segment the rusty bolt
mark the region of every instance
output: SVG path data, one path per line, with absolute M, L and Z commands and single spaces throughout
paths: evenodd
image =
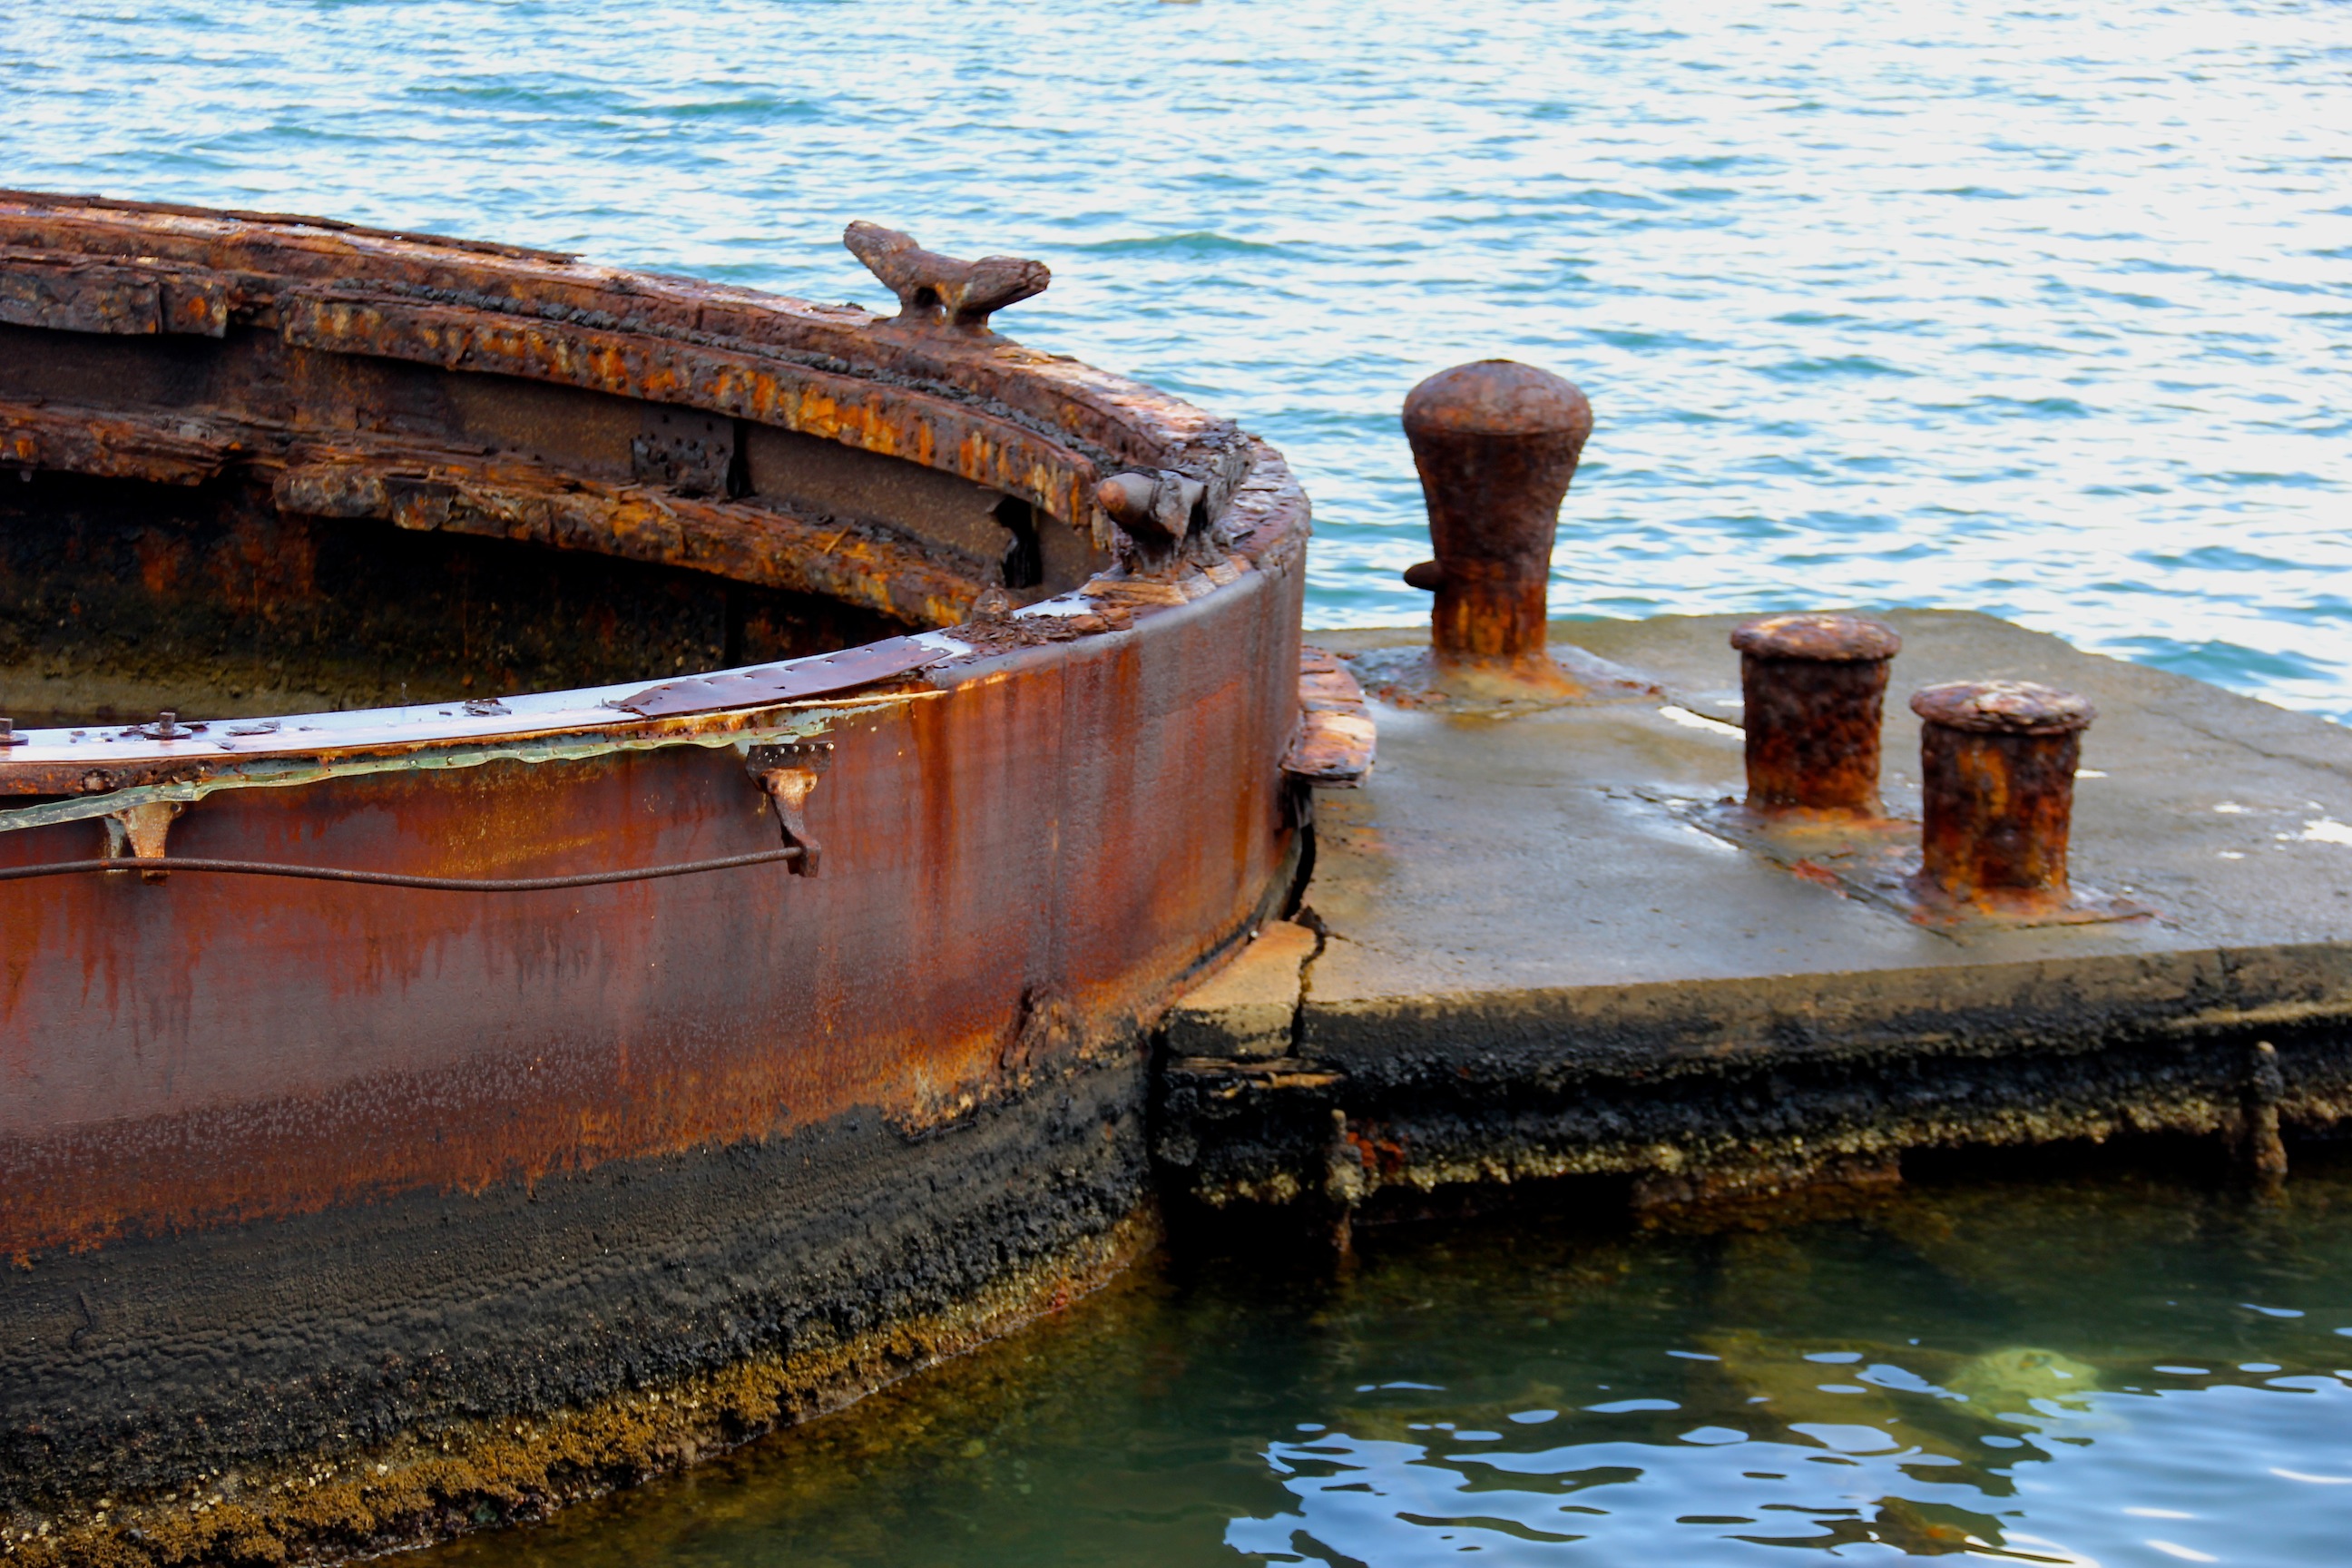
M 1514 669 L 1548 685 L 1562 680 L 1546 655 L 1546 592 L 1559 510 L 1592 426 L 1591 410 L 1576 385 L 1533 366 L 1491 359 L 1443 371 L 1420 383 L 1405 399 L 1403 422 L 1423 485 L 1435 558 L 1406 572 L 1407 583 L 1433 592 L 1433 646 L 1439 666 L 1479 665 Z
M 1910 706 L 1923 721 L 1923 873 L 1931 887 L 1954 900 L 2013 910 L 2062 907 L 2069 898 L 2067 862 L 2074 779 L 2079 762 L 2081 735 L 2096 715 L 2083 697 L 2030 682 L 1995 681 L 1939 683 L 1914 693 Z
M 13 720 L 6 717 L 0 717 L 0 750 L 24 742 L 24 738 L 16 735 L 14 731 Z
M 1731 633 L 1730 643 L 1741 655 L 1748 808 L 1764 813 L 1808 812 L 1868 817 L 1883 816 L 1879 789 L 1883 703 L 1890 660 L 1902 646 L 1898 634 L 1879 621 L 1832 614 L 1783 614 L 1745 622 Z

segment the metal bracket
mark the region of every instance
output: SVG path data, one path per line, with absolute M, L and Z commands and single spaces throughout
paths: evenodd
M 823 771 L 829 765 L 834 742 L 809 742 L 751 747 L 747 758 L 747 771 L 764 794 L 779 825 L 783 843 L 803 852 L 790 867 L 792 876 L 814 876 L 818 874 L 822 847 L 810 834 L 803 811 Z
M 1192 533 L 1206 487 L 1172 471 L 1119 473 L 1103 480 L 1097 489 L 1097 502 L 1118 527 L 1130 544 L 1130 565 L 1144 571 L 1160 570 L 1173 563 Z
M 172 822 L 185 809 L 184 803 L 152 801 L 110 813 L 103 819 L 108 838 L 107 859 L 159 860 L 165 858 L 167 835 Z M 159 869 L 145 869 L 141 872 L 142 881 L 162 883 L 171 873 Z

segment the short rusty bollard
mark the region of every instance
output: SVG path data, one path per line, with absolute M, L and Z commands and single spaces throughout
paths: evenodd
M 1883 710 L 1889 663 L 1902 645 L 1898 634 L 1882 623 L 1862 617 L 1830 614 L 1780 614 L 1746 622 L 1730 633 L 1731 645 L 1741 653 L 1748 789 L 1747 806 L 1765 814 L 1810 813 L 1870 819 L 1883 816 L 1879 787 Z
M 2063 907 L 2070 897 L 2067 864 L 2074 780 L 2079 761 L 2081 735 L 2096 715 L 2087 699 L 2033 683 L 1998 680 L 1936 684 L 1914 693 L 1910 706 L 1923 721 L 1923 874 L 1929 890 L 1951 900 L 2004 912 L 2038 912 Z
M 1491 359 L 1443 371 L 1420 383 L 1406 398 L 1402 419 L 1423 484 L 1435 559 L 1407 570 L 1406 583 L 1433 592 L 1433 653 L 1440 673 L 1469 673 L 1507 690 L 1569 696 L 1581 689 L 1547 655 L 1546 593 L 1558 514 L 1593 423 L 1590 405 L 1575 384 L 1532 366 Z

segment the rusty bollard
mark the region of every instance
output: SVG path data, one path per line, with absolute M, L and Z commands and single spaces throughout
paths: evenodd
M 1929 889 L 1952 900 L 2000 912 L 2033 913 L 2063 908 L 2070 896 L 2067 863 L 2074 779 L 2079 762 L 2081 735 L 2096 715 L 2088 700 L 2032 682 L 1995 681 L 1939 683 L 1914 693 L 1910 707 L 1922 719 L 1923 874 Z
M 1435 559 L 1407 569 L 1406 583 L 1433 592 L 1433 653 L 1440 675 L 1465 675 L 1502 694 L 1570 696 L 1581 690 L 1547 654 L 1546 592 L 1559 510 L 1591 428 L 1591 409 L 1579 387 L 1544 371 L 1507 360 L 1489 360 L 1445 370 L 1420 383 L 1405 399 L 1403 422 L 1423 485 Z
M 1902 642 L 1891 626 L 1864 617 L 1829 614 L 1782 614 L 1748 621 L 1731 632 L 1731 645 L 1741 653 L 1748 809 L 1773 815 L 1804 813 L 1869 819 L 1883 816 L 1879 789 L 1883 708 L 1890 662 Z

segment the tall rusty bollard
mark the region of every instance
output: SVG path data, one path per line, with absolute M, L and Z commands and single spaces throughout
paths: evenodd
M 1923 874 L 1929 892 L 1994 912 L 2035 913 L 2063 909 L 2071 896 L 2067 865 L 2074 776 L 2079 762 L 2081 735 L 2096 715 L 2087 699 L 2033 683 L 1995 680 L 1936 684 L 1914 693 L 1910 706 L 1922 721 Z
M 1767 815 L 1805 814 L 1868 819 L 1884 816 L 1879 789 L 1883 710 L 1890 662 L 1902 645 L 1892 627 L 1864 617 L 1829 614 L 1782 614 L 1745 622 L 1730 634 L 1731 644 L 1741 655 L 1748 809 Z
M 1440 372 L 1419 384 L 1405 400 L 1402 419 L 1422 482 L 1435 559 L 1407 569 L 1406 583 L 1433 592 L 1433 657 L 1440 676 L 1466 677 L 1499 695 L 1573 696 L 1582 689 L 1549 658 L 1547 647 L 1546 593 L 1559 511 L 1593 423 L 1590 405 L 1575 384 L 1534 367 L 1505 360 L 1487 360 Z

